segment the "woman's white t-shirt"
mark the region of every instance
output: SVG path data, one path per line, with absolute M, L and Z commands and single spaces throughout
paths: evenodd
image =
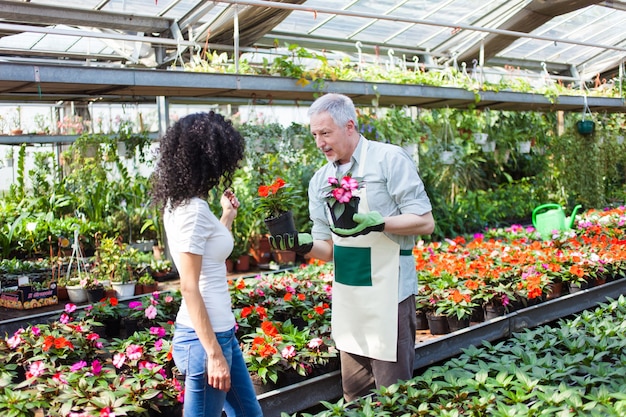
M 214 332 L 222 332 L 232 329 L 235 325 L 235 319 L 231 306 L 231 302 L 226 275 L 225 259 L 231 254 L 233 247 L 233 238 L 229 231 L 210 210 L 207 202 L 199 198 L 192 198 L 187 204 L 181 205 L 173 210 L 166 208 L 164 212 L 164 223 L 170 252 L 176 267 L 180 272 L 180 253 L 186 252 L 202 256 L 202 265 L 199 281 L 199 286 Z M 184 297 L 176 319 L 177 323 L 193 328 L 193 326 Z

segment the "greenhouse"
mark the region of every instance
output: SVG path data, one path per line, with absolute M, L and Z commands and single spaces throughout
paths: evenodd
M 265 1 L 257 0 L 85 0 L 78 2 L 0 0 L 0 355 L 0 416 L 182 416 L 186 378 L 174 362 L 174 324 L 187 309 L 176 249 L 158 193 L 166 158 L 159 151 L 181 121 L 212 110 L 241 136 L 241 154 L 228 183 L 221 182 L 200 198 L 216 216 L 234 207 L 237 216 L 228 220 L 234 247 L 220 267 L 226 275 L 236 337 L 264 416 L 626 416 L 624 317 L 626 309 L 626 85 L 626 1 L 562 0 Z M 356 117 L 346 128 L 362 142 L 401 154 L 403 163 L 381 156 L 380 167 L 390 165 L 388 181 L 398 181 L 406 164 L 418 175 L 432 207 L 433 229 L 409 235 L 413 249 L 400 248 L 400 257 L 414 260 L 416 328 L 412 377 L 347 400 L 342 396 L 343 337 L 336 328 L 345 262 L 332 257 L 332 250 L 352 239 L 395 234 L 389 219 L 344 238 L 332 223 L 331 259 L 321 259 L 318 239 L 306 247 L 306 235 L 320 229 L 309 203 L 309 186 L 330 159 L 332 147 L 322 145 L 312 105 L 330 92 L 346 96 L 355 104 Z M 292 243 L 278 244 L 265 211 L 272 193 L 279 193 L 293 218 Z M 328 223 L 340 198 L 328 193 Z M 239 147 L 226 148 L 219 158 L 236 160 Z M 224 204 L 222 193 L 227 183 L 237 197 Z

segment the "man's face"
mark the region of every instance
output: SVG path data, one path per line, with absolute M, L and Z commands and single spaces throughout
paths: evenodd
M 349 138 L 349 132 L 355 127 L 351 120 L 346 126 L 337 126 L 328 112 L 324 112 L 311 116 L 310 121 L 310 129 L 317 146 L 324 154 L 329 162 L 336 162 L 341 164 L 349 162 L 351 156 L 353 151 L 353 146 Z

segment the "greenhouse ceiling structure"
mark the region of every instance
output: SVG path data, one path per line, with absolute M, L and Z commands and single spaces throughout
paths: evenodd
M 461 68 L 469 73 L 478 68 L 489 68 L 492 72 L 514 70 L 571 83 L 605 83 L 622 77 L 626 52 L 626 1 L 564 0 L 294 0 L 275 1 L 255 0 L 88 0 L 65 2 L 54 0 L 0 0 L 0 101 L 50 98 L 58 100 L 76 93 L 70 88 L 71 80 L 60 80 L 53 91 L 37 86 L 38 91 L 22 88 L 26 83 L 4 75 L 27 67 L 14 66 L 27 64 L 34 68 L 53 66 L 59 69 L 95 68 L 108 69 L 177 70 L 202 54 L 213 53 L 244 57 L 251 62 L 271 61 L 274 57 L 289 54 L 288 45 L 295 45 L 338 60 L 347 58 L 357 63 L 376 62 L 386 65 L 419 65 L 426 69 Z M 159 94 L 193 96 L 198 93 L 174 87 Z M 106 87 L 86 89 L 89 95 L 107 97 Z M 150 97 L 157 92 L 136 90 L 135 94 Z M 106 78 L 108 73 L 91 72 L 92 76 Z M 69 73 L 69 77 L 80 78 L 80 73 Z

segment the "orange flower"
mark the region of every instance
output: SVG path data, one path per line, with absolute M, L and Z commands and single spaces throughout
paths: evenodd
M 261 324 L 261 328 L 265 334 L 266 334 L 273 337 L 278 335 L 278 331 L 274 325 L 271 321 L 265 321 Z

